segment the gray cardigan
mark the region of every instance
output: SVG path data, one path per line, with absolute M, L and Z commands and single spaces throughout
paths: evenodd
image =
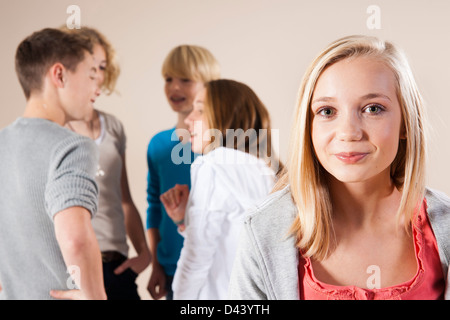
M 251 213 L 246 219 L 241 238 L 230 282 L 229 299 L 270 300 L 299 300 L 298 289 L 298 250 L 295 245 L 294 236 L 289 236 L 288 232 L 296 216 L 296 209 L 291 198 L 289 186 L 274 193 Z M 450 198 L 438 191 L 426 189 L 426 197 L 428 207 L 427 211 L 432 228 L 436 237 L 441 261 L 446 279 L 446 286 L 445 299 L 450 299 L 448 268 L 450 257 Z

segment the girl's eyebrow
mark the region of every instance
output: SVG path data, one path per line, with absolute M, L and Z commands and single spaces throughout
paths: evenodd
M 335 100 L 335 98 L 329 97 L 321 97 L 319 98 L 318 98 L 314 100 L 313 100 L 311 104 L 314 104 L 320 102 L 329 102 Z
M 380 98 L 386 99 L 390 101 L 392 100 L 387 96 L 383 94 L 379 93 L 369 93 L 369 94 L 362 96 L 361 99 L 368 100 L 368 99 L 379 98 Z
M 361 97 L 360 100 L 367 100 L 377 98 L 382 98 L 391 101 L 391 100 L 387 95 L 379 93 L 370 93 Z M 336 99 L 332 97 L 328 97 L 324 96 L 326 97 L 321 97 L 314 100 L 313 100 L 311 104 L 314 104 L 320 102 L 328 102 L 333 101 Z

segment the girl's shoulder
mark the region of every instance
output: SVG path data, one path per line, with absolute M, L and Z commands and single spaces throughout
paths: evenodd
M 234 167 L 240 169 L 246 170 L 251 169 L 258 167 L 267 167 L 266 163 L 261 159 L 255 156 L 245 152 L 231 148 L 223 147 L 218 147 L 198 157 L 194 163 L 195 164 L 203 164 L 207 163 L 218 168 L 224 168 L 225 170 L 229 170 Z
M 106 111 L 98 110 L 96 109 L 99 115 L 103 117 L 105 121 L 108 126 L 117 127 L 123 127 L 123 125 L 120 119 L 116 116 L 110 113 L 104 112 Z
M 450 220 L 450 197 L 446 194 L 440 191 L 428 188 L 426 190 L 425 196 L 427 203 L 427 210 L 429 215 L 445 215 Z
M 267 233 L 274 235 L 277 234 L 277 236 L 281 234 L 286 236 L 297 214 L 297 210 L 292 198 L 289 186 L 287 186 L 281 190 L 275 191 L 268 195 L 266 199 L 253 208 L 246 217 L 245 222 L 247 224 L 253 229 L 266 229 Z
M 427 207 L 427 214 L 435 236 L 437 243 L 442 266 L 445 274 L 447 274 L 450 261 L 450 239 L 448 236 L 450 228 L 450 198 L 443 192 L 427 188 L 425 196 Z
M 105 112 L 100 110 L 97 110 L 97 111 L 99 115 L 102 126 L 104 126 L 105 131 L 120 139 L 125 139 L 125 131 L 124 126 L 121 120 L 116 116 L 110 113 Z

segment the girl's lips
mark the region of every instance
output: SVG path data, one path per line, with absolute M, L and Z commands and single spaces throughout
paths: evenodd
M 191 141 L 192 141 L 197 134 L 192 131 L 189 130 L 189 133 Z
M 192 133 L 190 136 L 190 141 L 191 145 L 194 145 L 196 142 L 196 137 L 197 135 Z
M 358 162 L 364 158 L 369 154 L 367 153 L 352 152 L 350 153 L 343 152 L 341 153 L 335 154 L 336 158 L 337 158 L 343 162 L 349 164 L 354 164 Z

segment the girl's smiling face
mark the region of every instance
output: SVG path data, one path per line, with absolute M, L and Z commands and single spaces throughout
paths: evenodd
M 345 59 L 334 64 L 325 69 L 317 81 L 311 102 L 312 128 L 312 141 L 317 158 L 327 172 L 342 182 L 362 182 L 381 176 L 390 179 L 390 166 L 395 158 L 397 153 L 402 130 L 402 117 L 401 108 L 397 97 L 396 82 L 394 74 L 386 64 L 373 58 L 365 57 L 360 57 L 349 59 Z
M 209 125 L 205 111 L 206 88 L 203 87 L 198 93 L 195 97 L 192 110 L 185 120 L 185 124 L 188 125 L 188 129 L 190 133 L 191 137 L 191 145 L 192 151 L 196 153 L 201 154 L 205 152 L 206 148 L 211 142 L 211 138 L 209 130 Z

